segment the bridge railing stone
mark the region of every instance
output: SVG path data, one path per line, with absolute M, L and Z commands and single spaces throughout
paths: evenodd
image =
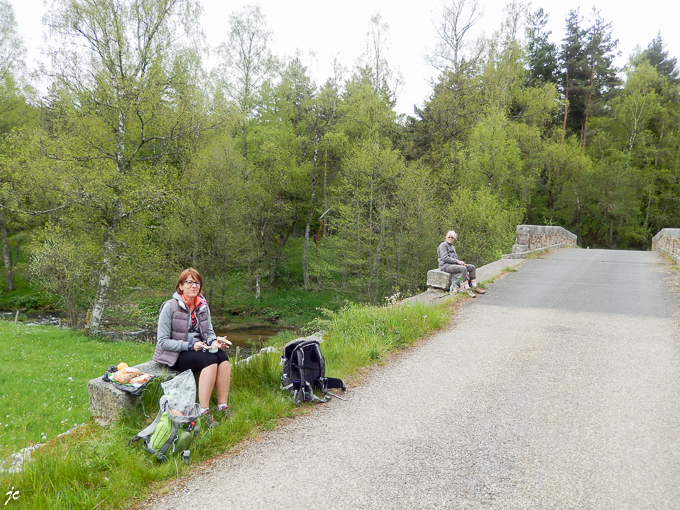
M 655 235 L 652 239 L 652 250 L 666 254 L 675 260 L 677 264 L 680 264 L 680 228 L 664 228 Z
M 516 231 L 516 243 L 513 247 L 511 254 L 503 255 L 502 259 L 510 259 L 525 258 L 532 253 L 563 247 L 577 247 L 577 236 L 562 227 L 554 226 L 518 225 Z

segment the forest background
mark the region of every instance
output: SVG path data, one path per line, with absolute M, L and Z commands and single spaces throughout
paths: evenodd
M 390 32 L 378 14 L 369 23 L 366 49 L 353 69 L 336 68 L 324 84 L 314 84 L 300 57 L 282 59 L 271 53 L 271 32 L 260 9 L 251 5 L 231 15 L 215 71 L 206 72 L 207 51 L 199 26 L 200 4 L 192 0 L 54 0 L 44 21 L 50 36 L 51 66 L 36 70 L 26 69 L 25 54 L 10 3 L 0 0 L 0 228 L 6 296 L 14 292 L 17 277 L 27 277 L 31 286 L 59 299 L 72 325 L 80 325 L 88 309 L 88 329 L 97 332 L 114 303 L 130 301 L 130 290 L 165 288 L 184 266 L 198 267 L 207 283 L 206 292 L 214 314 L 226 314 L 233 296 L 250 294 L 257 300 L 267 288 L 296 286 L 308 294 L 328 290 L 361 302 L 378 303 L 395 293 L 412 294 L 424 288 L 426 271 L 436 266 L 435 250 L 447 229 L 459 232 L 458 253 L 480 266 L 510 251 L 518 223 L 560 225 L 577 234 L 582 247 L 648 249 L 651 237 L 661 228 L 679 225 L 680 105 L 677 60 L 666 52 L 661 35 L 633 54 L 621 70 L 613 65 L 618 48 L 610 24 L 597 13 L 569 12 L 560 44 L 551 43 L 547 13 L 518 2 L 507 3 L 504 22 L 492 35 L 472 40 L 468 33 L 481 19 L 473 0 L 448 0 L 435 24 L 439 42 L 427 59 L 438 72 L 428 96 L 412 116 L 397 115 L 394 105 L 400 77 L 384 56 Z M 31 85 L 36 73 L 51 83 L 46 94 L 39 95 Z M 299 274 L 286 274 L 291 256 L 301 267 Z

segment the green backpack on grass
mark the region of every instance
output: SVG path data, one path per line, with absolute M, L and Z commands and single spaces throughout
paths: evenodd
M 188 416 L 171 414 L 167 397 L 163 396 L 160 400 L 160 410 L 154 421 L 147 427 L 138 433 L 129 443 L 134 443 L 143 439 L 143 447 L 150 453 L 162 461 L 166 460 L 168 456 L 178 453 L 182 454 L 185 461 L 189 460 L 189 448 L 193 440 L 199 433 L 198 415 L 201 413 L 198 404 L 188 411 Z

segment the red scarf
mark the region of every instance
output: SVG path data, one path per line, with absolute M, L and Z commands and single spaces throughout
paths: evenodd
M 202 295 L 195 296 L 193 304 L 194 306 L 193 310 L 192 310 L 189 302 L 184 294 L 180 294 L 183 300 L 191 312 L 191 323 L 194 328 L 197 324 L 197 320 L 195 316 L 195 310 L 201 306 L 207 303 L 205 299 Z

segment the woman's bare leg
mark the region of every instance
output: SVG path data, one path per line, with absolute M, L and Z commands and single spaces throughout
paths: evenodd
M 213 389 L 216 383 L 218 368 L 218 364 L 213 364 L 206 367 L 200 372 L 198 393 L 199 399 L 199 405 L 203 408 L 208 408 Z
M 215 387 L 217 395 L 217 400 L 218 404 L 224 404 L 228 403 L 228 398 L 230 383 L 230 363 L 226 361 L 218 365 Z

